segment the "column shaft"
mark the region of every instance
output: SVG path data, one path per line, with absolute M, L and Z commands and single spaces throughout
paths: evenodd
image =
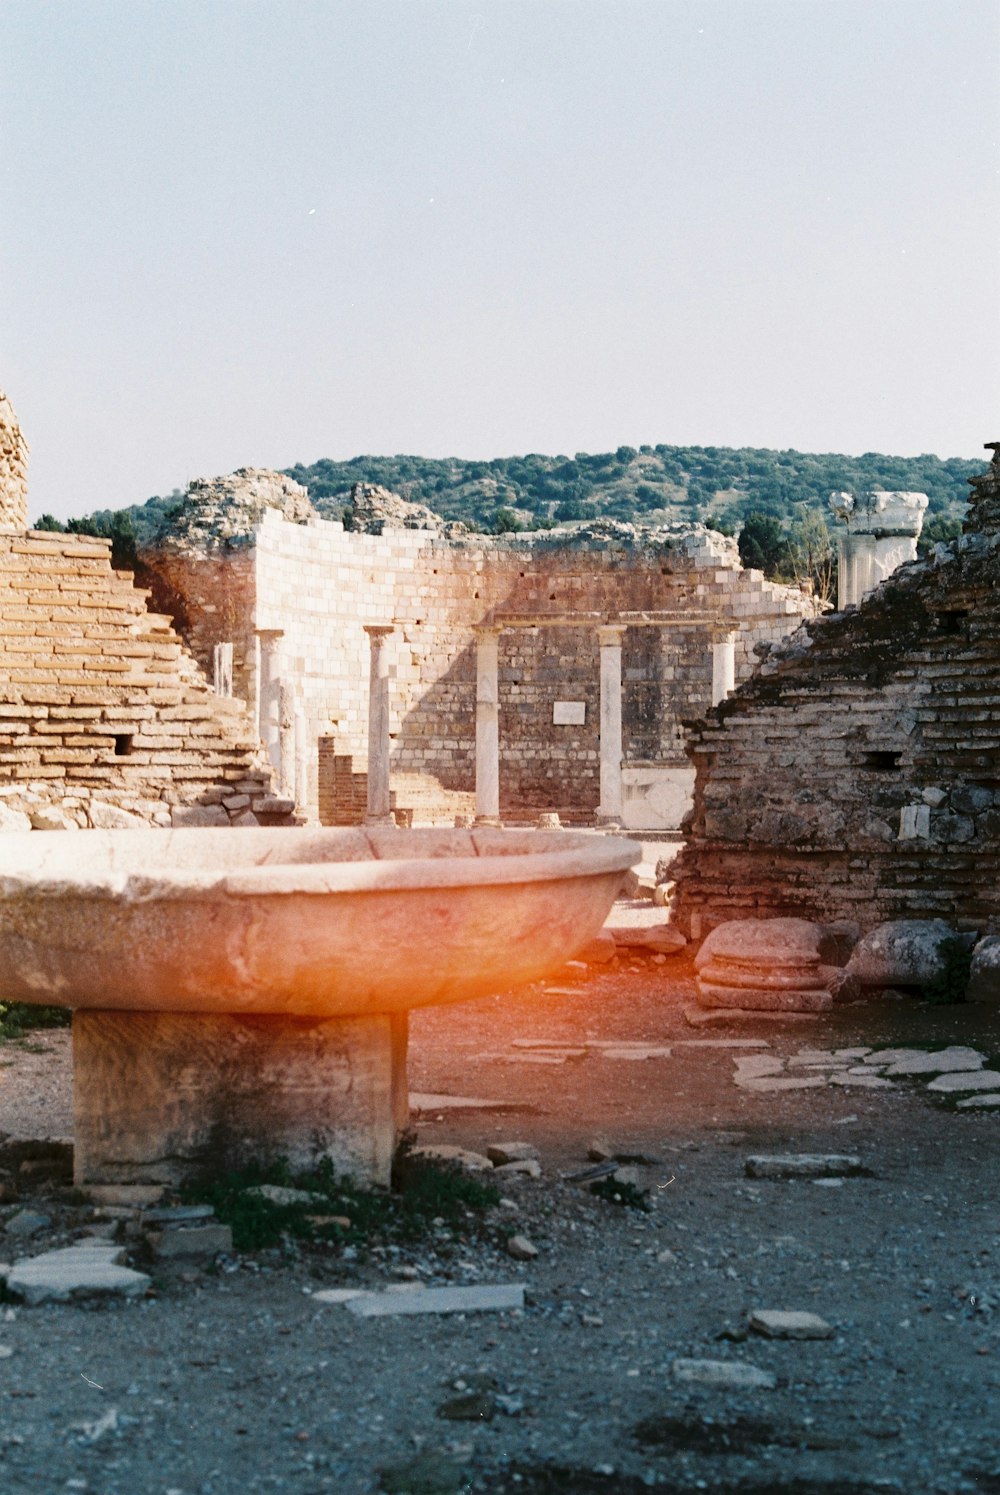
M 259 657 L 258 718 L 258 731 L 275 774 L 280 774 L 279 713 L 280 667 L 280 650 L 283 630 L 259 629 L 257 633 Z
M 476 823 L 499 824 L 499 701 L 498 668 L 500 629 L 485 628 L 476 631 L 477 688 L 476 693 Z
M 600 800 L 597 812 L 598 823 L 620 824 L 622 815 L 622 642 L 626 629 L 620 625 L 607 625 L 597 629 L 600 648 Z
M 366 824 L 393 824 L 390 804 L 390 726 L 388 661 L 386 644 L 393 631 L 392 626 L 366 625 L 365 629 L 370 641 L 370 656 L 368 740 L 367 803 Z
M 735 647 L 737 632 L 733 631 L 723 635 L 715 637 L 712 644 L 712 705 L 716 706 L 735 689 Z

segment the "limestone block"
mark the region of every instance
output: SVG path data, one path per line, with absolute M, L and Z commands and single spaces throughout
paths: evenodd
M 698 971 L 711 960 L 780 968 L 812 967 L 820 964 L 820 949 L 823 932 L 821 925 L 797 918 L 729 920 L 715 927 L 702 944 L 695 961 Z
M 115 1012 L 94 1010 L 76 1012 L 73 1029 L 75 1155 L 74 1178 L 78 1187 L 115 1184 L 177 1184 L 199 1169 L 232 1169 L 284 1155 L 293 1169 L 305 1169 L 327 1156 L 336 1170 L 365 1181 L 387 1185 L 395 1139 L 392 1023 L 388 1017 L 321 1019 L 215 1014 Z

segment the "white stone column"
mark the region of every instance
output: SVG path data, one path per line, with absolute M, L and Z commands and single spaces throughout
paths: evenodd
M 297 790 L 295 768 L 295 697 L 294 690 L 290 683 L 280 681 L 278 686 L 279 750 L 278 793 L 288 799 L 295 800 Z
M 364 625 L 370 641 L 370 657 L 368 735 L 367 806 L 365 823 L 369 825 L 390 825 L 394 823 L 390 806 L 390 723 L 388 657 L 386 643 L 394 631 L 392 625 Z
M 735 689 L 735 646 L 739 631 L 731 630 L 713 634 L 712 651 L 712 705 L 716 706 Z
M 279 707 L 281 641 L 283 636 L 283 629 L 256 629 L 258 644 L 258 732 L 276 775 L 280 773 Z
M 623 625 L 604 625 L 597 628 L 600 651 L 600 801 L 595 815 L 599 825 L 620 826 L 622 818 L 622 641 L 627 628 Z
M 476 697 L 476 776 L 475 789 L 476 824 L 500 826 L 499 809 L 499 691 L 498 670 L 500 627 L 476 628 L 476 658 L 477 674 Z
M 304 708 L 298 703 L 294 710 L 294 751 L 295 773 L 294 777 L 296 805 L 299 810 L 309 814 L 310 819 L 314 818 L 311 809 L 311 758 L 308 720 Z
M 228 698 L 232 696 L 233 672 L 233 642 L 220 642 L 213 645 L 213 689 L 217 696 Z

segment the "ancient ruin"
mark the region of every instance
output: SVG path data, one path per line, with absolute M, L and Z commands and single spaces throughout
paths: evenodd
M 828 617 L 807 620 L 789 643 L 767 650 L 758 672 L 693 730 L 690 748 L 697 775 L 687 846 L 678 866 L 675 918 L 695 938 L 726 919 L 783 916 L 848 920 L 864 931 L 887 920 L 943 918 L 959 929 L 993 934 L 1000 930 L 1000 897 L 995 874 L 1000 843 L 1000 696 L 997 689 L 1000 628 L 1000 464 L 995 453 L 988 472 L 975 480 L 964 535 L 903 566 L 858 605 Z
M 27 530 L 26 447 L 10 403 L 0 395 L 0 685 L 0 829 L 287 823 L 290 807 L 271 795 L 271 771 L 260 756 L 255 729 L 242 700 L 221 698 L 212 689 L 166 615 L 147 609 L 147 593 L 134 587 L 132 574 L 112 570 L 109 541 L 88 536 Z
M 692 775 L 683 750 L 683 721 L 698 716 L 751 673 L 757 647 L 776 642 L 822 608 L 811 596 L 741 567 L 734 541 L 696 525 L 645 530 L 607 521 L 582 528 L 497 537 L 474 535 L 380 489 L 357 485 L 344 524 L 312 515 L 304 489 L 278 474 L 245 469 L 231 478 L 192 484 L 181 507 L 140 557 L 158 606 L 168 609 L 204 669 L 231 669 L 232 690 L 251 705 L 283 791 L 326 824 L 358 824 L 368 815 L 451 824 L 456 814 L 517 821 L 556 811 L 564 823 L 621 823 L 628 827 L 676 827 L 687 806 Z M 369 707 L 383 697 L 376 742 L 370 735 Z M 379 783 L 368 784 L 369 758 Z

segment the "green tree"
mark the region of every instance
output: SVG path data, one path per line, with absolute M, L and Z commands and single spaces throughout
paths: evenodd
M 767 577 L 774 577 L 787 557 L 787 541 L 781 522 L 776 518 L 755 509 L 746 514 L 738 540 L 738 548 L 743 567 L 761 570 Z
M 522 527 L 519 519 L 515 512 L 508 507 L 499 507 L 494 514 L 492 524 L 492 533 L 496 535 L 519 532 Z

